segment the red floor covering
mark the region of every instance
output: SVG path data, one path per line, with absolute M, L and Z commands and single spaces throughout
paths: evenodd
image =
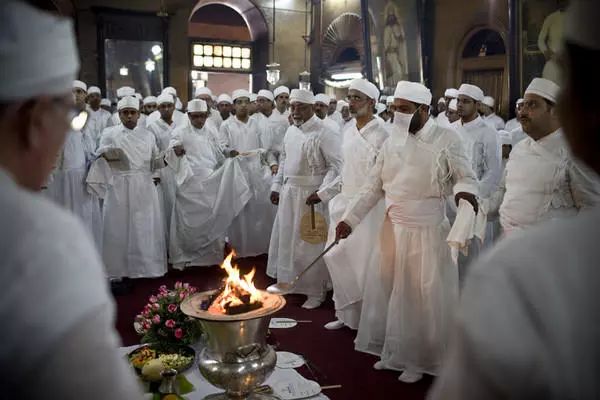
M 331 400 L 376 399 L 393 399 L 404 400 L 423 399 L 433 379 L 427 375 L 420 383 L 406 384 L 397 381 L 398 373 L 393 371 L 376 371 L 371 367 L 379 358 L 355 351 L 353 345 L 355 332 L 347 328 L 334 331 L 324 330 L 323 325 L 334 318 L 333 303 L 330 296 L 320 308 L 313 310 L 306 310 L 300 307 L 304 300 L 304 296 L 291 295 L 286 297 L 288 305 L 275 316 L 312 321 L 308 323 L 299 323 L 295 328 L 271 330 L 272 336 L 271 341 L 276 344 L 277 350 L 288 351 L 303 355 L 310 363 L 310 370 L 305 365 L 297 370 L 306 378 L 315 380 L 322 385 L 342 385 L 342 389 L 332 389 L 324 392 Z M 155 292 L 160 285 L 172 286 L 177 281 L 189 282 L 200 290 L 207 290 L 218 286 L 225 273 L 217 266 L 208 268 L 193 268 L 182 271 L 170 270 L 166 276 L 158 279 L 140 279 L 134 281 L 133 289 L 129 294 L 116 296 L 117 308 L 117 328 L 125 345 L 139 344 L 139 338 L 134 331 L 132 325 L 135 315 L 140 311 L 150 295 Z M 247 271 L 254 265 L 257 269 L 256 284 L 257 288 L 265 288 L 274 281 L 265 275 L 266 256 L 243 259 L 238 261 L 241 271 Z

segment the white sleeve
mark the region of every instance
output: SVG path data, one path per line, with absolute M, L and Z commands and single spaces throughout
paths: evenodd
M 217 141 L 223 152 L 228 157 L 231 151 L 236 149 L 230 149 L 229 137 L 229 133 L 227 129 L 227 125 L 226 124 L 222 124 L 218 131 Z
M 501 177 L 501 149 L 500 149 L 496 133 L 492 131 L 492 134 L 484 134 L 484 153 L 483 155 L 485 162 L 486 169 L 479 182 L 479 196 L 482 198 L 488 198 L 496 189 Z
M 575 204 L 580 210 L 594 207 L 600 204 L 600 179 L 596 173 L 588 168 L 587 166 L 581 165 L 576 161 L 570 160 L 569 168 L 567 172 L 569 180 L 569 185 Z
M 448 156 L 449 168 L 452 172 L 453 194 L 455 195 L 460 192 L 466 192 L 471 193 L 477 196 L 479 193 L 479 185 L 472 167 L 471 163 L 466 155 L 466 151 L 458 135 L 456 135 L 456 140 L 453 141 L 448 148 Z
M 285 164 L 286 154 L 285 138 L 282 146 L 282 150 L 280 154 L 279 162 L 279 166 L 277 174 L 273 177 L 271 191 L 274 192 L 280 192 L 281 188 L 283 184 Z
M 318 192 L 328 187 L 341 173 L 343 160 L 340 152 L 341 147 L 339 135 L 335 134 L 326 134 L 331 133 L 327 128 L 322 137 L 320 145 L 320 150 L 325 160 L 327 171 Z M 322 202 L 327 200 L 322 198 Z

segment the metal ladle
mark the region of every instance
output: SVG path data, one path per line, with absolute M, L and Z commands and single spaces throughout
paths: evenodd
M 304 274 L 322 258 L 326 254 L 336 245 L 340 242 L 339 241 L 335 241 L 327 247 L 318 257 L 301 272 L 290 282 L 280 282 L 272 285 L 267 288 L 268 293 L 277 294 L 283 295 L 288 294 L 292 291 L 303 274 Z

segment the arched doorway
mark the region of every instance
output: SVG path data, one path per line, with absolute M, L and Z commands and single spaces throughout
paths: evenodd
M 224 93 L 231 93 L 234 89 L 245 88 L 256 91 L 266 85 L 265 74 L 266 57 L 268 53 L 268 30 L 266 22 L 261 12 L 248 0 L 223 1 L 219 0 L 200 0 L 193 9 L 188 20 L 188 36 L 190 40 L 190 98 L 197 86 L 208 86 L 215 94 Z
M 509 79 L 508 72 L 508 61 L 505 40 L 499 32 L 488 27 L 480 27 L 471 31 L 463 40 L 457 64 L 459 71 L 460 82 L 469 83 L 479 86 L 485 94 L 493 97 L 496 101 L 496 112 L 504 117 L 508 116 Z

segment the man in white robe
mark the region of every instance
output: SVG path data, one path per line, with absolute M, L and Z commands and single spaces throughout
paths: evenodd
M 447 110 L 447 105 L 444 97 L 440 97 L 437 102 L 436 109 L 437 114 L 436 115 L 435 120 L 437 123 L 437 117 L 442 114 L 445 114 L 446 108 Z
M 10 38 L 10 43 L 0 45 L 3 83 L 0 88 L 0 223 L 2 230 L 0 241 L 0 278 L 5 286 L 0 295 L 0 317 L 4 322 L 0 352 L 0 370 L 4 371 L 2 386 L 3 398 L 28 399 L 52 398 L 70 400 L 85 398 L 90 400 L 115 399 L 143 399 L 135 375 L 118 350 L 120 339 L 114 327 L 115 307 L 103 276 L 103 267 L 90 235 L 78 219 L 38 194 L 48 176 L 70 128 L 73 100 L 70 89 L 79 67 L 76 42 L 71 22 L 34 8 L 23 2 L 3 2 L 0 6 L 0 38 Z
M 453 99 L 457 99 L 458 95 L 458 90 L 454 88 L 447 88 L 444 93 L 445 104 L 447 105 L 448 110 L 450 103 Z M 442 114 L 439 114 L 436 119 L 436 122 L 439 126 L 447 128 L 451 127 L 452 121 L 449 121 L 446 113 Z
M 252 198 L 231 224 L 228 237 L 230 242 L 238 257 L 252 257 L 267 253 L 269 246 L 270 235 L 276 211 L 269 201 L 269 195 L 272 173 L 265 161 L 266 153 L 257 121 L 249 116 L 248 110 L 250 94 L 246 90 L 238 89 L 233 92 L 232 97 L 234 103 L 235 115 L 223 122 L 219 131 L 219 143 L 226 156 L 248 158 L 245 171 L 253 193 Z
M 505 123 L 503 119 L 499 116 L 495 114 L 495 101 L 493 97 L 489 96 L 484 96 L 480 108 L 482 109 L 483 113 L 481 117 L 484 122 L 497 131 L 505 128 Z
M 314 207 L 315 215 L 320 214 L 326 221 L 328 216 L 327 205 L 319 198 L 319 191 L 327 187 L 340 173 L 342 165 L 339 136 L 325 125 L 323 121 L 315 115 L 314 108 L 315 99 L 311 91 L 295 89 L 290 93 L 291 109 L 294 125 L 289 127 L 285 135 L 278 172 L 273 181 L 271 196 L 272 203 L 279 206 L 271 237 L 267 269 L 267 274 L 281 282 L 290 282 L 310 264 L 324 250 L 325 240 L 316 240 L 306 241 L 301 234 L 302 220 L 310 219 L 310 205 Z M 308 297 L 302 307 L 309 309 L 320 307 L 330 286 L 330 279 L 324 261 L 320 260 L 298 280 L 293 292 L 303 294 Z
M 222 121 L 227 120 L 231 115 L 233 107 L 233 103 L 230 96 L 227 94 L 220 94 L 217 99 L 217 110 L 221 117 Z
M 491 247 L 502 235 L 502 230 L 499 218 L 499 209 L 504 193 L 501 185 L 499 185 L 495 192 L 490 197 L 488 209 L 486 230 L 484 247 Z M 513 145 L 512 146 L 513 141 L 511 133 L 506 130 L 500 130 L 498 133 L 498 138 L 501 145 L 502 158 L 501 163 L 502 175 L 504 173 Z
M 165 165 L 157 146 L 155 136 L 145 128 L 137 126 L 139 102 L 135 97 L 127 96 L 119 101 L 118 108 L 122 124 L 104 130 L 101 138 L 98 153 L 102 159 L 96 160 L 93 169 L 108 160 L 110 165 L 110 177 L 104 184 L 106 188 L 104 196 L 103 217 L 103 257 L 108 277 L 116 279 L 158 277 L 167 273 L 166 247 L 163 221 L 161 215 L 159 196 L 153 180 L 153 171 Z M 116 160 L 110 153 L 118 153 Z
M 443 127 L 447 127 L 452 128 L 452 124 L 460 119 L 460 116 L 458 115 L 457 106 L 457 99 L 452 99 L 449 103 L 446 112 L 445 111 L 446 121 L 451 125 L 443 125 L 437 124 Z
M 511 119 L 507 121 L 504 129 L 510 132 L 518 128 L 521 128 L 521 124 L 519 120 L 519 115 L 518 117 L 520 107 L 519 107 L 523 102 L 523 98 L 518 98 L 515 104 L 515 111 L 516 115 L 515 118 Z
M 336 320 L 325 325 L 326 329 L 338 329 L 344 326 L 354 329 L 369 329 L 375 315 L 381 316 L 379 309 L 365 309 L 364 319 L 361 318 L 362 299 L 366 281 L 373 282 L 369 287 L 370 295 L 378 295 L 382 288 L 373 272 L 379 265 L 378 237 L 384 217 L 384 202 L 380 201 L 378 205 L 372 209 L 353 235 L 340 243 L 329 253 L 324 258 L 332 280 Z M 342 154 L 344 163 L 341 174 L 329 190 L 321 191 L 320 199 L 328 202 L 330 220 L 328 238 L 328 245 L 335 240 L 335 228 L 347 206 L 358 194 L 361 187 L 367 182 L 368 174 L 375 162 L 383 143 L 389 136 L 387 126 L 373 115 L 373 107 L 379 96 L 379 91 L 375 85 L 363 79 L 357 79 L 350 84 L 348 95 L 351 112 L 355 117 L 356 124 L 347 128 L 343 133 Z
M 102 131 L 107 127 L 111 117 L 111 113 L 101 108 L 100 104 L 101 102 L 101 89 L 95 86 L 90 86 L 87 91 L 87 105 L 86 110 L 88 114 L 88 120 L 87 124 L 94 140 L 94 151 L 96 150 Z
M 134 96 L 135 94 L 135 89 L 127 86 L 124 86 L 119 88 L 116 90 L 117 98 L 119 100 L 127 96 Z M 121 122 L 118 111 L 117 111 L 112 114 L 112 115 L 107 125 L 107 127 L 111 126 L 115 126 L 121 124 Z
M 513 150 L 502 180 L 499 193 L 503 199 L 499 210 L 502 227 L 505 234 L 511 234 L 516 230 L 521 230 L 548 219 L 571 217 L 584 209 L 597 206 L 600 201 L 600 182 L 594 174 L 583 167 L 570 155 L 555 108 L 559 87 L 553 82 L 543 78 L 534 78 L 525 92 L 521 120 L 523 128 L 529 137 L 520 142 Z
M 328 118 L 332 120 L 337 123 L 340 127 L 340 129 L 343 124 L 343 119 L 340 112 L 337 109 L 337 105 L 338 101 L 335 97 L 331 97 L 327 114 Z
M 157 97 L 153 96 L 148 96 L 143 99 L 143 113 L 147 116 L 151 114 L 155 111 L 157 110 L 158 106 L 157 101 Z
M 596 207 L 572 218 L 548 221 L 526 231 L 518 232 L 502 241 L 474 267 L 465 284 L 452 342 L 443 369 L 430 395 L 431 400 L 486 399 L 596 399 L 600 397 L 600 383 L 597 378 L 600 359 L 598 293 L 600 280 L 598 234 L 600 223 L 600 208 Z M 566 68 L 562 94 L 557 103 L 561 124 L 574 156 L 600 176 L 600 123 L 592 117 L 600 105 L 597 97 L 600 84 L 597 73 L 600 57 L 600 36 L 598 32 L 600 5 L 597 1 L 573 0 L 566 14 L 563 57 Z
M 315 110 L 315 115 L 322 120 L 327 127 L 338 135 L 341 143 L 341 128 L 338 123 L 332 120 L 327 114 L 329 106 L 330 96 L 323 93 L 321 93 L 314 96 L 315 100 L 314 108 Z
M 213 98 L 212 91 L 207 87 L 198 87 L 195 91 L 194 98 L 204 100 L 208 105 L 210 112 L 209 121 L 208 119 L 209 126 L 212 125 L 214 129 L 219 130 L 222 123 L 223 119 L 219 111 L 213 108 Z
M 176 109 L 175 108 L 172 118 L 175 123 L 179 126 L 187 122 L 187 116 L 182 112 Z M 145 124 L 139 127 L 144 127 L 149 126 L 161 118 L 161 113 L 157 110 L 149 115 L 145 120 Z M 177 96 L 177 90 L 173 87 L 169 86 L 162 90 L 161 95 L 172 95 L 175 104 L 179 100 Z
M 380 199 L 385 198 L 386 214 L 380 236 L 381 246 L 381 264 L 373 273 L 378 274 L 381 283 L 380 312 L 387 316 L 385 321 L 378 319 L 380 326 L 369 326 L 370 337 L 364 344 L 369 346 L 362 350 L 379 354 L 381 359 L 373 366 L 377 369 L 390 369 L 403 371 L 398 380 L 410 384 L 421 379 L 423 374 L 437 374 L 446 345 L 448 331 L 458 296 L 458 271 L 453 265 L 446 239 L 451 228 L 445 216 L 445 197 L 453 192 L 456 201 L 465 200 L 477 211 L 477 181 L 463 147 L 462 141 L 455 131 L 439 127 L 429 116 L 430 90 L 418 83 L 400 81 L 394 94 L 395 128 L 381 150 L 367 182 L 348 206 L 336 230 L 336 239 L 348 237 Z

